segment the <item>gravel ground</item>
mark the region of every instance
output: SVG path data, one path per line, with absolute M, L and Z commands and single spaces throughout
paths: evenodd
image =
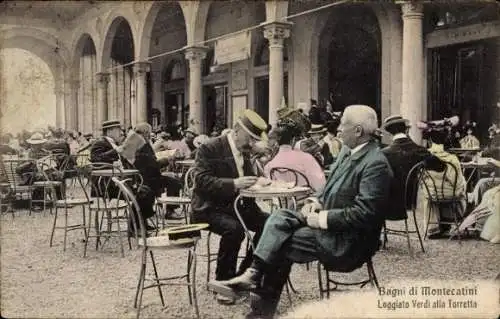
M 49 214 L 33 213 L 30 217 L 26 211 L 17 211 L 14 219 L 11 215 L 1 215 L 1 316 L 5 318 L 131 318 L 136 316 L 133 301 L 140 263 L 140 250 L 126 248 L 124 259 L 120 255 L 117 239 L 109 241 L 103 250 L 96 251 L 93 240 L 89 246 L 87 257 L 83 259 L 83 233 L 79 230 L 69 233 L 67 250 L 63 253 L 62 232 L 57 232 L 54 246 L 49 248 L 49 239 L 53 216 Z M 381 285 L 393 280 L 416 279 L 450 279 L 471 280 L 495 278 L 500 267 L 499 246 L 477 240 L 452 241 L 446 240 L 425 241 L 426 254 L 417 253 L 414 259 L 409 256 L 405 239 L 391 236 L 387 249 L 379 252 L 374 258 L 374 266 Z M 196 314 L 190 305 L 186 288 L 173 286 L 164 288 L 167 307 L 162 308 L 156 289 L 144 291 L 142 318 L 193 318 Z M 198 266 L 198 298 L 202 318 L 242 318 L 249 308 L 246 302 L 230 307 L 219 305 L 211 294 L 205 289 L 206 277 L 206 259 L 200 256 Z M 293 307 L 319 299 L 316 267 L 314 263 L 308 271 L 305 265 L 295 265 L 290 278 L 299 293 L 291 295 Z M 177 274 L 185 268 L 185 251 L 159 251 L 155 254 L 161 275 Z M 288 298 L 283 297 L 278 311 L 283 314 L 292 309 Z M 70 221 L 78 221 L 82 218 L 76 207 L 70 217 Z M 351 278 L 365 274 L 366 267 L 347 275 Z M 212 236 L 211 248 L 217 250 L 218 236 Z M 205 250 L 205 236 L 198 249 L 202 254 Z M 413 247 L 417 247 L 418 241 L 413 241 Z

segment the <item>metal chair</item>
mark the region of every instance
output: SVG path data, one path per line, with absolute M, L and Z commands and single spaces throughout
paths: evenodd
M 42 189 L 42 198 L 33 198 L 33 195 L 30 203 L 41 203 L 43 208 L 44 214 L 48 206 L 51 215 L 58 197 L 57 193 L 63 194 L 65 190 L 64 177 L 63 173 L 60 169 L 61 165 L 59 161 L 59 158 L 51 154 L 36 161 L 36 169 L 37 179 L 42 179 L 33 182 L 32 187 L 33 192 Z
M 339 272 L 338 270 L 330 269 L 324 266 L 319 262 L 317 263 L 318 281 L 320 294 L 320 298 L 323 299 L 325 292 L 328 299 L 330 296 L 330 292 L 337 290 L 338 286 L 358 286 L 358 285 L 362 288 L 369 283 L 378 290 L 380 289 L 376 275 L 374 269 L 371 257 L 365 264 L 366 264 L 368 275 L 368 279 L 363 280 L 355 282 L 344 282 L 335 280 L 330 277 L 330 273 L 335 272 Z M 323 282 L 322 269 L 324 270 L 325 277 Z M 333 284 L 333 287 L 330 285 Z
M 167 228 L 166 235 L 149 237 L 148 236 L 144 222 L 140 216 L 140 208 L 134 195 L 127 184 L 127 180 L 120 181 L 117 177 L 112 178 L 113 183 L 119 187 L 120 194 L 124 199 L 129 209 L 133 226 L 136 241 L 138 245 L 142 250 L 142 254 L 140 270 L 134 303 L 134 307 L 137 308 L 137 318 L 139 318 L 142 304 L 144 290 L 156 287 L 158 291 L 162 305 L 165 306 L 163 295 L 162 286 L 171 285 L 182 285 L 187 287 L 190 304 L 194 305 L 196 316 L 200 318 L 196 288 L 196 272 L 197 260 L 196 249 L 198 240 L 201 238 L 200 230 L 209 226 L 207 224 L 199 225 L 200 227 L 193 232 L 190 237 L 176 238 L 170 235 L 175 232 L 169 233 Z M 187 250 L 188 254 L 187 259 L 187 270 L 185 274 L 161 278 L 159 277 L 153 251 L 157 250 Z M 153 278 L 146 278 L 146 270 L 148 262 L 148 252 L 154 272 Z M 185 225 L 184 226 L 171 228 L 170 230 L 177 229 L 182 231 L 182 227 L 190 227 Z M 177 281 L 186 279 L 185 283 L 172 281 Z M 146 286 L 146 281 L 152 283 Z M 137 219 L 139 225 L 135 224 Z
M 442 177 L 438 180 L 432 177 L 430 168 L 429 170 L 424 166 L 420 180 L 420 184 L 422 188 L 427 196 L 428 213 L 427 220 L 425 227 L 424 238 L 427 238 L 428 229 L 430 224 L 455 226 L 457 230 L 462 219 L 464 207 L 462 205 L 462 201 L 466 200 L 467 193 L 464 191 L 463 195 L 459 194 L 457 187 L 459 175 L 459 170 L 451 163 L 442 161 L 444 168 L 442 173 Z M 451 211 L 453 215 L 453 221 L 445 221 L 441 219 L 442 208 L 448 207 Z M 431 222 L 430 219 L 433 207 L 437 207 L 438 211 L 437 222 Z M 451 181 L 448 177 L 448 172 L 451 171 Z M 460 234 L 457 234 L 459 241 L 461 238 Z M 442 185 L 439 187 L 437 181 Z M 445 190 L 448 186 L 448 191 Z
M 13 201 L 27 199 L 29 202 L 28 209 L 29 207 L 29 213 L 31 216 L 32 208 L 32 186 L 28 184 L 26 186 L 23 179 L 17 172 L 17 169 L 20 163 L 28 162 L 33 160 L 14 158 L 2 158 L 3 167 L 6 178 L 13 197 Z M 34 174 L 33 170 L 30 174 Z
M 51 232 L 49 246 L 52 247 L 55 230 L 60 229 L 64 230 L 63 252 L 66 250 L 67 234 L 71 231 L 80 229 L 83 230 L 85 243 L 88 241 L 88 235 L 86 227 L 87 222 L 86 219 L 86 212 L 90 212 L 90 205 L 92 202 L 88 190 L 89 179 L 85 179 L 86 175 L 85 170 L 89 169 L 84 167 L 82 168 L 73 168 L 75 175 L 73 178 L 76 178 L 77 184 L 68 186 L 62 199 L 57 200 L 55 204 L 55 210 L 54 219 Z M 68 225 L 68 216 L 69 210 L 79 206 L 82 210 L 82 220 L 80 224 Z M 64 226 L 57 226 L 57 222 L 59 209 L 64 209 Z M 84 246 L 84 256 L 86 256 L 86 243 Z M 54 188 L 51 192 L 55 192 Z
M 400 194 L 391 194 L 395 196 L 403 196 L 404 202 L 404 208 L 406 209 L 404 219 L 396 219 L 399 220 L 404 220 L 405 226 L 405 230 L 398 230 L 387 228 L 385 220 L 383 228 L 384 235 L 383 247 L 385 250 L 388 240 L 388 235 L 404 236 L 407 240 L 408 248 L 410 255 L 413 255 L 411 245 L 410 234 L 417 234 L 421 249 L 425 254 L 425 251 L 419 229 L 416 216 L 416 208 L 417 186 L 419 183 L 422 176 L 422 171 L 424 168 L 424 162 L 419 162 L 411 168 L 406 179 L 404 192 Z M 415 227 L 415 231 L 409 231 L 408 226 L 408 213 L 410 210 L 412 213 Z
M 86 177 L 90 182 L 90 192 L 91 200 L 87 230 L 87 239 L 85 243 L 84 256 L 85 257 L 88 243 L 88 239 L 92 237 L 96 238 L 96 251 L 100 246 L 102 250 L 105 243 L 112 238 L 118 238 L 120 247 L 121 256 L 124 257 L 124 247 L 123 240 L 128 237 L 128 226 L 129 216 L 126 202 L 118 196 L 118 190 L 112 181 L 112 177 L 116 177 L 121 178 L 122 169 L 119 167 L 115 167 L 111 164 L 107 163 L 90 163 L 85 171 Z M 92 172 L 96 170 L 111 170 L 111 176 L 93 176 Z M 128 241 L 130 250 L 132 245 Z M 116 231 L 112 228 L 116 225 Z M 104 236 L 105 241 L 101 241 Z
M 293 187 L 304 186 L 312 189 L 312 188 L 308 179 L 303 173 L 294 169 L 285 167 L 275 167 L 270 170 L 269 176 L 271 180 L 278 180 L 286 182 L 293 182 Z M 297 202 L 305 198 L 292 198 L 294 206 L 297 206 Z M 281 200 L 282 199 L 278 199 L 280 203 L 280 207 L 283 207 Z M 288 206 L 288 202 L 286 202 L 284 206 Z
M 190 221 L 190 217 L 189 214 L 191 201 L 191 197 L 194 186 L 194 167 L 191 167 L 185 172 L 184 177 L 184 183 L 183 188 L 178 196 L 170 196 L 160 197 L 156 199 L 157 212 L 165 216 L 166 212 L 166 207 L 169 205 L 178 205 L 182 208 L 182 212 L 184 216 L 184 220 L 187 225 Z M 166 219 L 159 217 L 162 221 L 162 227 L 165 227 L 164 220 Z

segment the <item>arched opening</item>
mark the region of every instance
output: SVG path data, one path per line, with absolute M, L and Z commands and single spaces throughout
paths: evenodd
M 380 97 L 381 93 L 381 39 L 378 21 L 372 10 L 368 7 L 356 5 L 341 8 L 333 11 L 320 35 L 318 55 L 318 101 L 324 105 L 329 101 L 332 105 L 335 111 L 341 111 L 347 106 L 353 104 L 366 104 L 375 108 L 380 119 L 381 113 Z
M 148 93 L 152 100 L 147 110 L 154 108 L 159 111 L 162 119 L 160 123 L 167 126 L 169 130 L 177 123 L 181 123 L 182 127 L 187 127 L 187 122 L 186 117 L 189 118 L 189 108 L 186 102 L 186 94 L 185 92 L 187 79 L 183 53 L 179 52 L 152 60 L 151 69 L 150 85 L 148 85 Z M 187 45 L 187 36 L 184 15 L 178 2 L 172 1 L 154 4 L 151 10 L 149 19 L 153 22 L 151 28 L 151 34 L 145 36 L 151 36 L 149 51 L 149 55 L 152 56 L 166 52 L 177 50 Z
M 108 33 L 112 37 L 110 55 L 110 74 L 108 88 L 108 106 L 107 115 L 108 119 L 117 119 L 121 121 L 125 127 L 133 126 L 133 119 L 137 117 L 135 108 L 136 102 L 136 84 L 134 80 L 133 69 L 133 65 L 125 65 L 135 60 L 135 53 L 134 42 L 132 32 L 129 23 L 124 18 L 120 17 L 114 20 Z M 109 33 L 114 31 L 114 35 Z
M 229 63 L 225 64 L 221 64 L 218 57 L 214 57 L 213 51 L 215 43 L 208 43 L 210 49 L 204 62 L 203 85 L 203 95 L 202 126 L 206 132 L 210 132 L 215 129 L 219 131 L 231 125 L 233 121 L 233 115 L 248 107 L 248 93 L 235 95 L 230 93 L 233 90 L 240 92 L 244 92 L 249 89 L 247 77 L 248 71 L 246 61 L 237 61 L 231 62 L 232 66 L 238 66 L 239 72 L 235 73 L 238 78 L 235 82 L 232 78 L 232 74 L 229 71 Z M 211 39 L 226 34 L 238 31 L 263 22 L 266 20 L 265 11 L 265 1 L 214 1 L 210 6 L 207 17 L 207 23 L 205 31 L 205 39 Z M 263 30 L 255 30 L 251 32 L 254 39 Z M 237 83 L 237 87 L 231 87 L 230 82 Z M 226 22 L 231 20 L 231 24 Z
M 15 134 L 24 130 L 32 132 L 38 129 L 46 129 L 48 125 L 52 126 L 56 126 L 56 107 L 55 80 L 52 72 L 49 66 L 42 58 L 27 50 L 16 48 L 5 48 L 0 51 L 0 65 L 8 66 L 8 72 L 2 72 L 1 76 L 0 97 L 0 123 L 1 133 L 5 133 L 9 132 Z
M 97 94 L 96 77 L 95 75 L 97 71 L 96 58 L 96 49 L 92 39 L 88 34 L 84 34 L 81 38 L 77 47 L 79 53 L 78 62 L 78 85 L 77 96 L 76 119 L 78 132 L 87 133 L 91 133 L 96 132 L 99 125 L 97 122 Z

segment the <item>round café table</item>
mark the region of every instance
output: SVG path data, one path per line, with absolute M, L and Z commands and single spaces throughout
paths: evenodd
M 91 173 L 92 176 L 99 176 L 106 177 L 119 176 L 123 177 L 128 176 L 138 175 L 139 171 L 136 169 L 120 169 L 116 168 L 118 169 L 105 169 L 93 170 Z
M 179 160 L 175 161 L 176 164 L 182 167 L 186 167 L 188 168 L 194 165 L 195 161 L 194 159 L 186 159 L 182 160 Z
M 300 186 L 290 187 L 292 188 L 267 186 L 268 187 L 252 187 L 240 190 L 240 191 L 234 202 L 234 209 L 235 213 L 238 218 L 240 223 L 244 229 L 246 236 L 250 243 L 254 251 L 255 249 L 253 242 L 253 238 L 244 221 L 238 209 L 238 202 L 243 198 L 250 198 L 266 200 L 279 199 L 280 207 L 278 208 L 288 207 L 288 200 L 292 198 L 293 204 L 293 209 L 296 209 L 296 205 L 295 198 L 309 195 L 314 191 L 309 187 Z M 286 205 L 281 205 L 284 201 Z
M 482 171 L 488 168 L 492 168 L 495 166 L 492 164 L 487 162 L 485 158 L 480 158 L 476 161 L 466 162 L 461 162 L 460 164 L 463 172 L 467 169 L 472 169 L 471 173 L 469 175 L 466 180 L 466 183 L 469 184 L 473 177 L 476 175 L 479 180 L 480 180 Z

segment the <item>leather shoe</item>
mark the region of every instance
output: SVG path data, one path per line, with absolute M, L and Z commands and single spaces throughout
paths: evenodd
M 236 299 L 243 297 L 247 293 L 252 290 L 256 289 L 260 282 L 261 274 L 257 269 L 249 268 L 241 275 L 233 278 L 229 280 L 221 281 L 210 281 L 207 285 L 209 290 L 210 290 L 226 297 Z
M 261 277 L 261 273 L 259 270 L 250 267 L 245 270 L 242 274 L 229 280 L 221 282 L 221 283 L 238 291 L 248 291 L 255 290 L 259 286 Z

